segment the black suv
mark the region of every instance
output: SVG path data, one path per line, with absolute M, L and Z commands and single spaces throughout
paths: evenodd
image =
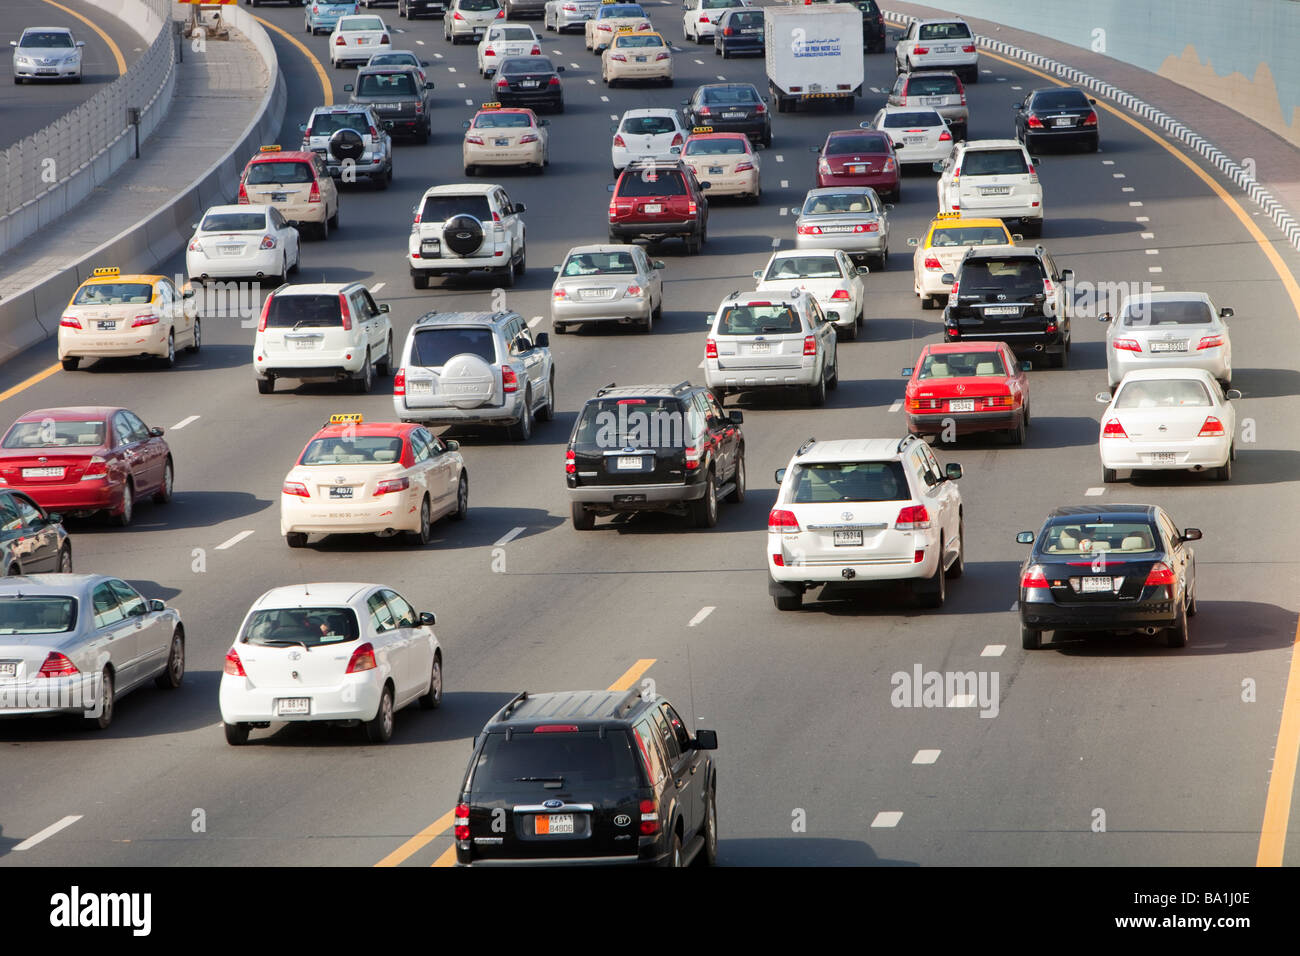
M 709 389 L 684 381 L 676 385 L 606 386 L 585 404 L 576 421 L 566 452 L 566 480 L 574 529 L 592 530 L 596 516 L 638 511 L 669 511 L 689 515 L 697 527 L 712 527 L 717 524 L 718 498 L 740 504 L 746 491 L 742 412 L 725 413 Z
M 477 737 L 455 811 L 455 842 L 458 865 L 628 864 L 682 866 L 698 857 L 711 866 L 717 858 L 716 766 L 708 751 L 717 749 L 717 732 L 701 729 L 692 736 L 685 722 L 664 697 L 633 690 L 519 694 L 491 719 Z
M 1065 367 L 1071 342 L 1068 285 L 1073 277 L 1073 270 L 1060 270 L 1041 244 L 1031 248 L 1026 247 L 987 249 L 971 248 L 963 258 L 956 276 L 945 274 L 942 281 L 954 283 L 944 314 L 944 341 L 1005 341 L 1016 353 L 1046 352 L 1051 367 Z
M 886 49 L 886 31 L 883 15 L 875 0 L 834 0 L 834 2 L 846 2 L 856 6 L 862 15 L 863 41 L 865 51 L 871 53 L 883 53 Z
M 344 85 L 344 91 L 351 93 L 351 103 L 373 107 L 384 130 L 394 135 L 403 135 L 411 137 L 421 144 L 428 142 L 431 131 L 431 105 L 428 93 L 435 85 L 431 82 L 424 82 L 415 68 L 407 67 L 376 66 L 363 68 L 358 71 L 356 83 Z

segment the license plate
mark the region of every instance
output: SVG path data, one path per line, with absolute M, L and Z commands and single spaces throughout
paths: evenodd
M 331 487 L 329 497 L 332 499 L 352 499 L 354 490 L 352 487 Z
M 412 381 L 407 381 L 407 394 L 432 394 L 432 382 Z
M 949 411 L 956 412 L 969 412 L 974 410 L 974 399 L 949 400 Z
M 1172 452 L 1163 452 L 1161 453 L 1153 453 L 1148 456 L 1149 463 L 1155 465 L 1172 465 L 1176 464 L 1177 454 Z
M 1053 125 L 1058 127 L 1069 126 L 1073 125 L 1073 119 L 1069 117 L 1058 117 L 1053 119 Z
M 1150 352 L 1187 352 L 1187 341 L 1179 341 L 1167 342 L 1155 341 L 1150 343 Z
M 1083 577 L 1081 580 L 1080 589 L 1082 593 L 1097 593 L 1113 591 L 1113 578 L 1109 576 L 1102 577 Z
M 658 213 L 662 212 L 662 204 L 646 204 L 643 210 L 647 213 Z
M 310 713 L 310 698 L 285 698 L 276 700 L 276 711 L 279 716 L 298 715 L 306 715 Z
M 853 231 L 854 226 L 842 225 L 836 226 L 824 226 L 820 227 L 823 234 L 832 233 L 848 233 Z
M 220 253 L 224 256 L 236 256 L 240 255 L 243 249 L 243 245 L 230 245 L 228 246 L 219 246 L 217 247 Z
M 721 115 L 723 119 L 743 119 L 745 115 L 743 112 L 725 112 Z
M 357 38 L 357 45 L 362 45 L 368 44 L 372 41 L 368 38 Z
M 583 299 L 605 300 L 613 298 L 616 290 L 612 288 L 596 288 L 594 289 L 585 289 L 579 290 L 579 297 Z
M 618 456 L 616 460 L 616 468 L 621 470 L 626 469 L 640 469 L 642 466 L 642 458 L 639 456 Z
M 837 530 L 833 532 L 833 542 L 834 546 L 861 546 L 863 543 L 863 532 L 860 530 Z
M 941 96 L 927 96 L 921 98 L 922 105 L 942 105 L 947 97 Z
M 17 662 L 0 662 L 0 677 L 12 678 L 16 677 Z
M 715 175 L 723 173 L 723 168 L 719 166 L 710 166 L 709 169 L 709 173 Z
M 916 135 L 918 136 L 905 136 L 903 142 L 908 145 L 921 144 L 926 140 L 924 136 Z
M 635 56 L 635 62 L 642 63 L 648 62 L 648 56 Z
M 316 338 L 306 338 L 304 339 L 297 339 L 291 340 L 292 345 L 295 350 L 311 350 L 315 348 L 321 340 Z
M 422 255 L 436 254 L 440 254 L 440 240 L 423 240 L 421 244 L 421 251 Z
M 62 477 L 64 473 L 64 467 L 46 467 L 22 468 L 22 477 L 27 478 Z
M 935 47 L 935 52 L 940 53 L 951 53 L 955 51 L 955 47 L 951 45 L 943 45 Z
M 984 315 L 1014 315 L 1019 313 L 1019 306 L 989 306 L 984 309 Z
M 535 816 L 535 834 L 539 835 L 558 834 L 574 834 L 574 814 L 546 814 Z
M 287 193 L 281 192 L 273 192 L 270 196 L 270 202 L 283 202 L 287 201 L 288 197 Z
M 525 80 L 520 83 L 521 88 L 527 89 L 538 88 L 540 81 L 536 80 Z
M 982 196 L 992 196 L 1009 195 L 1010 190 L 1010 186 L 992 186 L 988 187 L 980 187 L 980 192 Z
M 770 353 L 771 349 L 770 343 L 764 343 L 751 343 L 748 348 L 749 354 L 766 354 Z
M 495 138 L 494 141 L 494 145 L 498 147 L 506 147 L 510 144 L 508 138 Z
M 867 168 L 866 165 L 848 165 L 848 172 L 851 174 L 865 174 Z
M 96 323 L 97 330 L 102 331 L 113 331 L 116 327 L 116 322 L 109 320 L 101 320 Z

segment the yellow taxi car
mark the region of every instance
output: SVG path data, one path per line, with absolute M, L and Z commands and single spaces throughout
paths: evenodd
M 1002 219 L 963 217 L 959 212 L 938 214 L 931 223 L 924 239 L 908 238 L 907 245 L 915 247 L 914 260 L 914 292 L 920 298 L 923 309 L 939 308 L 941 296 L 945 302 L 951 290 L 951 285 L 942 281 L 944 273 L 955 274 L 966 252 L 973 247 L 1013 245 L 1023 236 L 1010 233 Z
M 275 207 L 289 224 L 298 227 L 308 226 L 320 239 L 327 239 L 330 229 L 339 226 L 339 190 L 320 157 L 311 151 L 283 151 L 279 145 L 265 145 L 249 160 L 241 174 L 237 201 L 241 204 L 267 204 Z
M 639 3 L 622 0 L 602 0 L 593 17 L 584 23 L 584 42 L 586 49 L 599 55 L 612 41 L 619 32 L 647 32 L 653 29 L 649 16 Z
M 473 120 L 464 121 L 463 165 L 466 176 L 473 176 L 480 166 L 531 166 L 539 171 L 549 164 L 549 120 L 538 118 L 531 108 L 503 108 L 499 102 L 483 103 Z
M 673 68 L 670 46 L 658 32 L 637 32 L 622 28 L 602 54 L 602 79 L 610 89 L 625 81 L 655 80 L 671 87 L 673 80 Z
M 408 544 L 421 545 L 430 542 L 432 523 L 445 516 L 461 521 L 468 509 L 468 477 L 457 441 L 442 441 L 416 423 L 366 423 L 360 413 L 336 414 L 313 436 L 282 483 L 280 528 L 290 548 L 306 547 L 309 534 L 374 534 L 385 538 L 402 532 Z
M 696 180 L 710 184 L 704 191 L 708 197 L 729 196 L 744 196 L 757 203 L 761 193 L 760 177 L 761 161 L 745 133 L 735 132 L 713 133 L 713 126 L 693 127 L 682 149 L 681 160 L 694 171 Z
M 177 345 L 195 353 L 201 345 L 200 321 L 193 290 L 187 282 L 180 291 L 169 278 L 159 275 L 121 275 L 119 268 L 94 268 L 92 276 L 77 289 L 61 317 L 57 339 L 58 356 L 64 370 L 76 370 L 82 360 L 117 357 L 154 357 L 164 368 L 174 365 Z

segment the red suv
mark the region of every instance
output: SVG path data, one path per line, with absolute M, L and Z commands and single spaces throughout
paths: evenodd
M 641 238 L 653 241 L 669 237 L 684 238 L 687 254 L 698 254 L 707 237 L 708 203 L 702 191 L 711 184 L 697 181 L 692 170 L 680 161 L 634 161 L 627 166 L 611 189 L 613 193 L 609 207 L 609 240 L 616 243 Z

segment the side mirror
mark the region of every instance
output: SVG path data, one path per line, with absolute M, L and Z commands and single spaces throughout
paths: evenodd
M 151 427 L 148 432 L 151 437 L 162 437 L 164 434 L 164 429 L 161 427 Z
M 1029 544 L 1033 543 L 1035 536 L 1034 532 L 1028 531 L 1023 531 L 1016 534 L 1016 542 L 1022 544 Z
M 549 127 L 550 123 L 549 119 L 543 118 L 539 120 L 539 127 Z
M 616 185 L 617 184 L 611 183 L 607 185 L 607 190 L 611 193 L 615 191 Z
M 682 146 L 670 146 L 670 152 L 674 154 L 680 154 L 682 151 Z
M 461 125 L 463 129 L 467 130 L 471 128 L 471 122 L 468 120 L 464 120 Z
M 690 104 L 690 100 L 682 100 L 681 103 L 682 106 L 689 106 Z
M 704 182 L 700 182 L 699 186 L 701 190 L 706 190 L 711 188 L 712 182 L 706 181 Z
M 901 377 L 909 378 L 913 375 L 915 371 L 915 367 L 906 367 L 901 370 Z
M 1031 157 L 1031 161 L 1032 165 L 1036 166 L 1040 165 L 1041 160 L 1037 157 Z
M 717 750 L 717 733 L 713 730 L 702 730 L 696 731 L 693 743 L 694 749 L 701 750 Z
M 1104 322 L 1111 322 L 1113 318 L 1112 314 L 1108 312 L 1103 312 L 1098 318 L 1099 321 Z
M 534 340 L 536 347 L 543 348 L 549 347 L 549 336 L 547 332 L 542 332 L 536 335 L 535 340 Z
M 822 148 L 821 146 L 814 145 L 808 147 L 810 152 L 816 153 L 820 153 Z
M 445 448 L 449 451 L 456 451 L 460 449 L 460 443 L 456 440 L 449 439 L 444 441 Z
M 75 45 L 80 48 L 85 46 L 85 41 L 76 41 Z
M 1097 102 L 1095 98 L 1089 98 L 1089 103 L 1092 105 L 1096 105 Z
M 705 313 L 706 324 L 711 324 L 714 318 L 714 313 Z
M 378 306 L 380 313 L 389 313 L 390 309 L 390 305 L 387 303 L 380 303 Z
M 859 124 L 859 128 L 866 129 L 871 129 L 872 125 L 870 121 L 864 121 Z
M 61 523 L 63 519 L 63 515 L 60 513 L 56 513 L 50 512 L 45 515 L 45 523 L 48 525 L 56 525 Z
M 944 162 L 940 161 L 935 161 L 932 165 L 932 170 L 937 173 L 943 173 L 945 168 Z
M 941 282 L 946 285 L 950 285 L 956 281 L 956 277 L 951 273 L 944 273 L 941 277 Z
M 300 132 L 306 132 L 308 127 L 304 124 L 300 124 L 298 128 Z
M 159 599 L 150 599 L 148 602 L 149 611 L 154 612 L 163 612 L 166 608 L 165 602 Z
M 743 423 L 744 416 L 742 411 L 733 409 L 729 413 L 728 417 L 731 422 L 738 425 Z
M 526 207 L 524 203 L 520 202 L 517 202 L 512 204 L 512 212 L 517 215 L 526 211 Z
M 354 88 L 353 84 L 345 84 L 343 88 L 345 92 L 353 92 Z
M 1200 529 L 1192 528 L 1186 528 L 1181 532 L 1180 539 L 1182 541 L 1187 541 L 1200 540 L 1202 537 L 1202 533 Z
M 430 67 L 430 61 L 421 59 L 419 62 L 422 67 Z
M 1074 275 L 1074 271 L 1071 269 L 1062 269 L 1060 276 L 1060 281 L 1067 283 L 1072 282 Z
M 10 46 L 16 47 L 18 45 L 18 41 L 16 40 L 12 40 L 10 41 L 9 42 Z
M 561 265 L 557 265 L 553 267 L 553 272 L 557 274 L 561 272 Z
M 919 241 L 920 241 L 918 237 L 910 237 L 906 240 L 906 244 L 910 247 L 915 247 L 919 246 Z
M 893 143 L 893 148 L 896 149 L 904 148 L 906 144 L 901 142 Z
M 945 479 L 952 481 L 960 480 L 963 475 L 962 467 L 956 463 L 948 463 L 945 468 Z
M 760 95 L 760 99 L 765 103 L 769 102 L 769 96 L 765 95 Z
M 887 210 L 893 210 L 896 206 L 892 203 L 887 203 L 883 206 Z
M 866 265 L 857 267 L 854 274 L 858 276 L 864 276 L 870 274 L 870 269 Z
M 1108 392 L 1100 392 L 1095 394 L 1095 400 L 1098 404 L 1109 405 L 1113 396 Z
M 778 485 L 782 483 L 786 474 L 787 468 L 780 468 L 775 471 L 774 476 L 775 480 Z
M 182 298 L 187 299 L 193 298 L 197 292 L 191 287 L 185 289 L 182 293 Z
M 658 270 L 662 270 L 666 269 L 666 263 L 662 260 L 653 260 L 651 264 L 652 269 Z
M 1220 309 L 1219 314 L 1220 318 L 1228 318 L 1234 316 L 1235 312 L 1231 307 L 1227 307 Z
M 1242 398 L 1242 393 L 1236 389 L 1228 389 L 1225 393 L 1225 398 L 1229 400 L 1234 400 Z
M 1023 241 L 1024 237 L 1022 234 L 1012 234 L 1012 238 L 1013 242 L 1018 242 Z
M 1022 371 L 1027 372 L 1032 370 L 1032 362 L 1027 360 L 1020 362 L 1020 367 Z
M 419 612 L 419 623 L 423 626 L 431 626 L 435 625 L 436 621 L 435 615 L 430 612 Z
M 430 81 L 424 84 L 424 89 L 427 91 L 431 91 L 435 89 L 435 84 Z
M 753 277 L 756 281 L 762 281 L 763 271 L 761 270 L 757 270 L 752 273 Z

